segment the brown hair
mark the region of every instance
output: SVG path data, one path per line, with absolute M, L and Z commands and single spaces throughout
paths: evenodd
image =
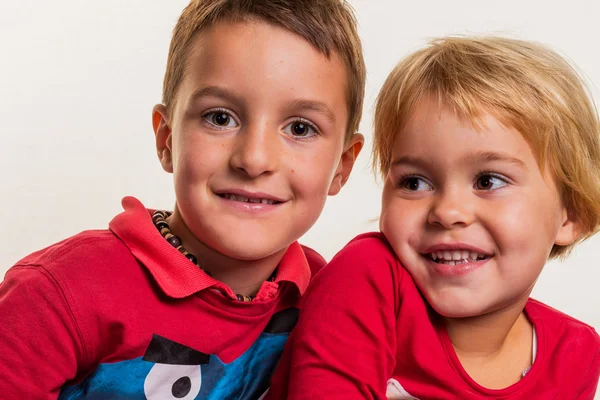
M 581 240 L 587 239 L 600 230 L 600 124 L 593 100 L 580 77 L 569 63 L 555 52 L 542 45 L 530 42 L 498 37 L 448 37 L 434 40 L 426 47 L 411 54 L 400 62 L 388 77 L 377 99 L 374 128 L 374 165 L 385 177 L 390 166 L 393 143 L 409 119 L 416 103 L 427 96 L 432 96 L 478 127 L 479 117 L 488 112 L 506 126 L 516 128 L 530 144 L 541 168 L 547 167 L 558 184 L 565 206 L 581 224 L 583 229 Z M 551 258 L 566 255 L 572 246 L 553 246 Z
M 169 51 L 163 87 L 163 103 L 171 112 L 179 86 L 183 80 L 190 48 L 197 34 L 204 28 L 222 20 L 243 21 L 258 19 L 283 28 L 300 36 L 310 43 L 315 48 L 329 58 L 333 52 L 338 54 L 346 66 L 348 74 L 347 98 L 349 117 L 346 138 L 357 132 L 361 118 L 366 74 L 361 43 L 357 31 L 357 23 L 352 9 L 345 1 L 335 0 L 192 0 L 182 13 L 174 29 Z

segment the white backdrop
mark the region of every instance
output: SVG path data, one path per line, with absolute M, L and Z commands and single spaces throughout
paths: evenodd
M 85 229 L 106 227 L 109 220 L 121 210 L 120 199 L 125 195 L 135 195 L 150 207 L 171 208 L 174 202 L 171 177 L 162 171 L 155 155 L 150 115 L 152 106 L 160 101 L 161 87 L 171 30 L 187 0 L 26 0 L 14 1 L 0 0 L 0 222 L 0 279 L 12 264 L 28 253 Z M 356 234 L 377 228 L 380 189 L 370 170 L 371 123 L 374 99 L 387 74 L 401 56 L 425 43 L 427 38 L 451 33 L 497 33 L 549 43 L 576 63 L 588 80 L 600 86 L 600 55 L 597 41 L 600 37 L 600 0 L 506 0 L 502 1 L 456 0 L 401 1 L 397 0 L 353 0 L 359 18 L 369 76 L 362 129 L 367 139 L 367 145 L 349 182 L 340 195 L 330 199 L 319 222 L 302 240 L 329 258 Z M 547 265 L 534 292 L 535 297 L 600 329 L 600 264 L 597 251 L 600 241 L 599 235 L 579 247 L 567 262 Z M 592 88 L 598 100 L 598 88 Z

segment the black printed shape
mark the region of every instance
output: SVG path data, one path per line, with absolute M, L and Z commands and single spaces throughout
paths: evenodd
M 172 393 L 173 397 L 178 398 L 183 398 L 187 396 L 190 392 L 192 387 L 192 383 L 189 377 L 186 376 L 179 379 L 173 384 L 172 389 Z
M 298 320 L 299 314 L 299 309 L 295 308 L 288 308 L 277 313 L 273 315 L 271 319 L 264 330 L 265 333 L 279 334 L 280 333 L 288 333 L 292 331 L 296 324 Z
M 152 339 L 143 357 L 143 360 L 159 364 L 178 365 L 205 365 L 209 363 L 210 356 L 206 354 L 190 348 L 184 345 L 180 344 L 156 334 L 153 334 Z

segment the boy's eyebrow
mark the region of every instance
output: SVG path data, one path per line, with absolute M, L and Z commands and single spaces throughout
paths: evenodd
M 212 85 L 207 85 L 195 90 L 190 97 L 190 104 L 202 97 L 210 96 L 220 98 L 231 101 L 236 101 L 238 98 L 231 90 L 226 88 Z
M 333 124 L 335 124 L 336 119 L 334 114 L 327 105 L 323 102 L 313 100 L 301 99 L 291 100 L 287 105 L 286 108 L 292 110 L 302 109 L 307 110 L 312 110 L 318 112 L 322 114 Z

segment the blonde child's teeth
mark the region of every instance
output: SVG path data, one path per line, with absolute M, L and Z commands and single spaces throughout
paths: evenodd
M 455 265 L 460 264 L 466 262 L 473 262 L 487 258 L 485 255 L 470 251 L 466 250 L 451 250 L 453 251 L 434 252 L 430 253 L 430 258 L 437 262 L 446 264 L 451 265 Z

